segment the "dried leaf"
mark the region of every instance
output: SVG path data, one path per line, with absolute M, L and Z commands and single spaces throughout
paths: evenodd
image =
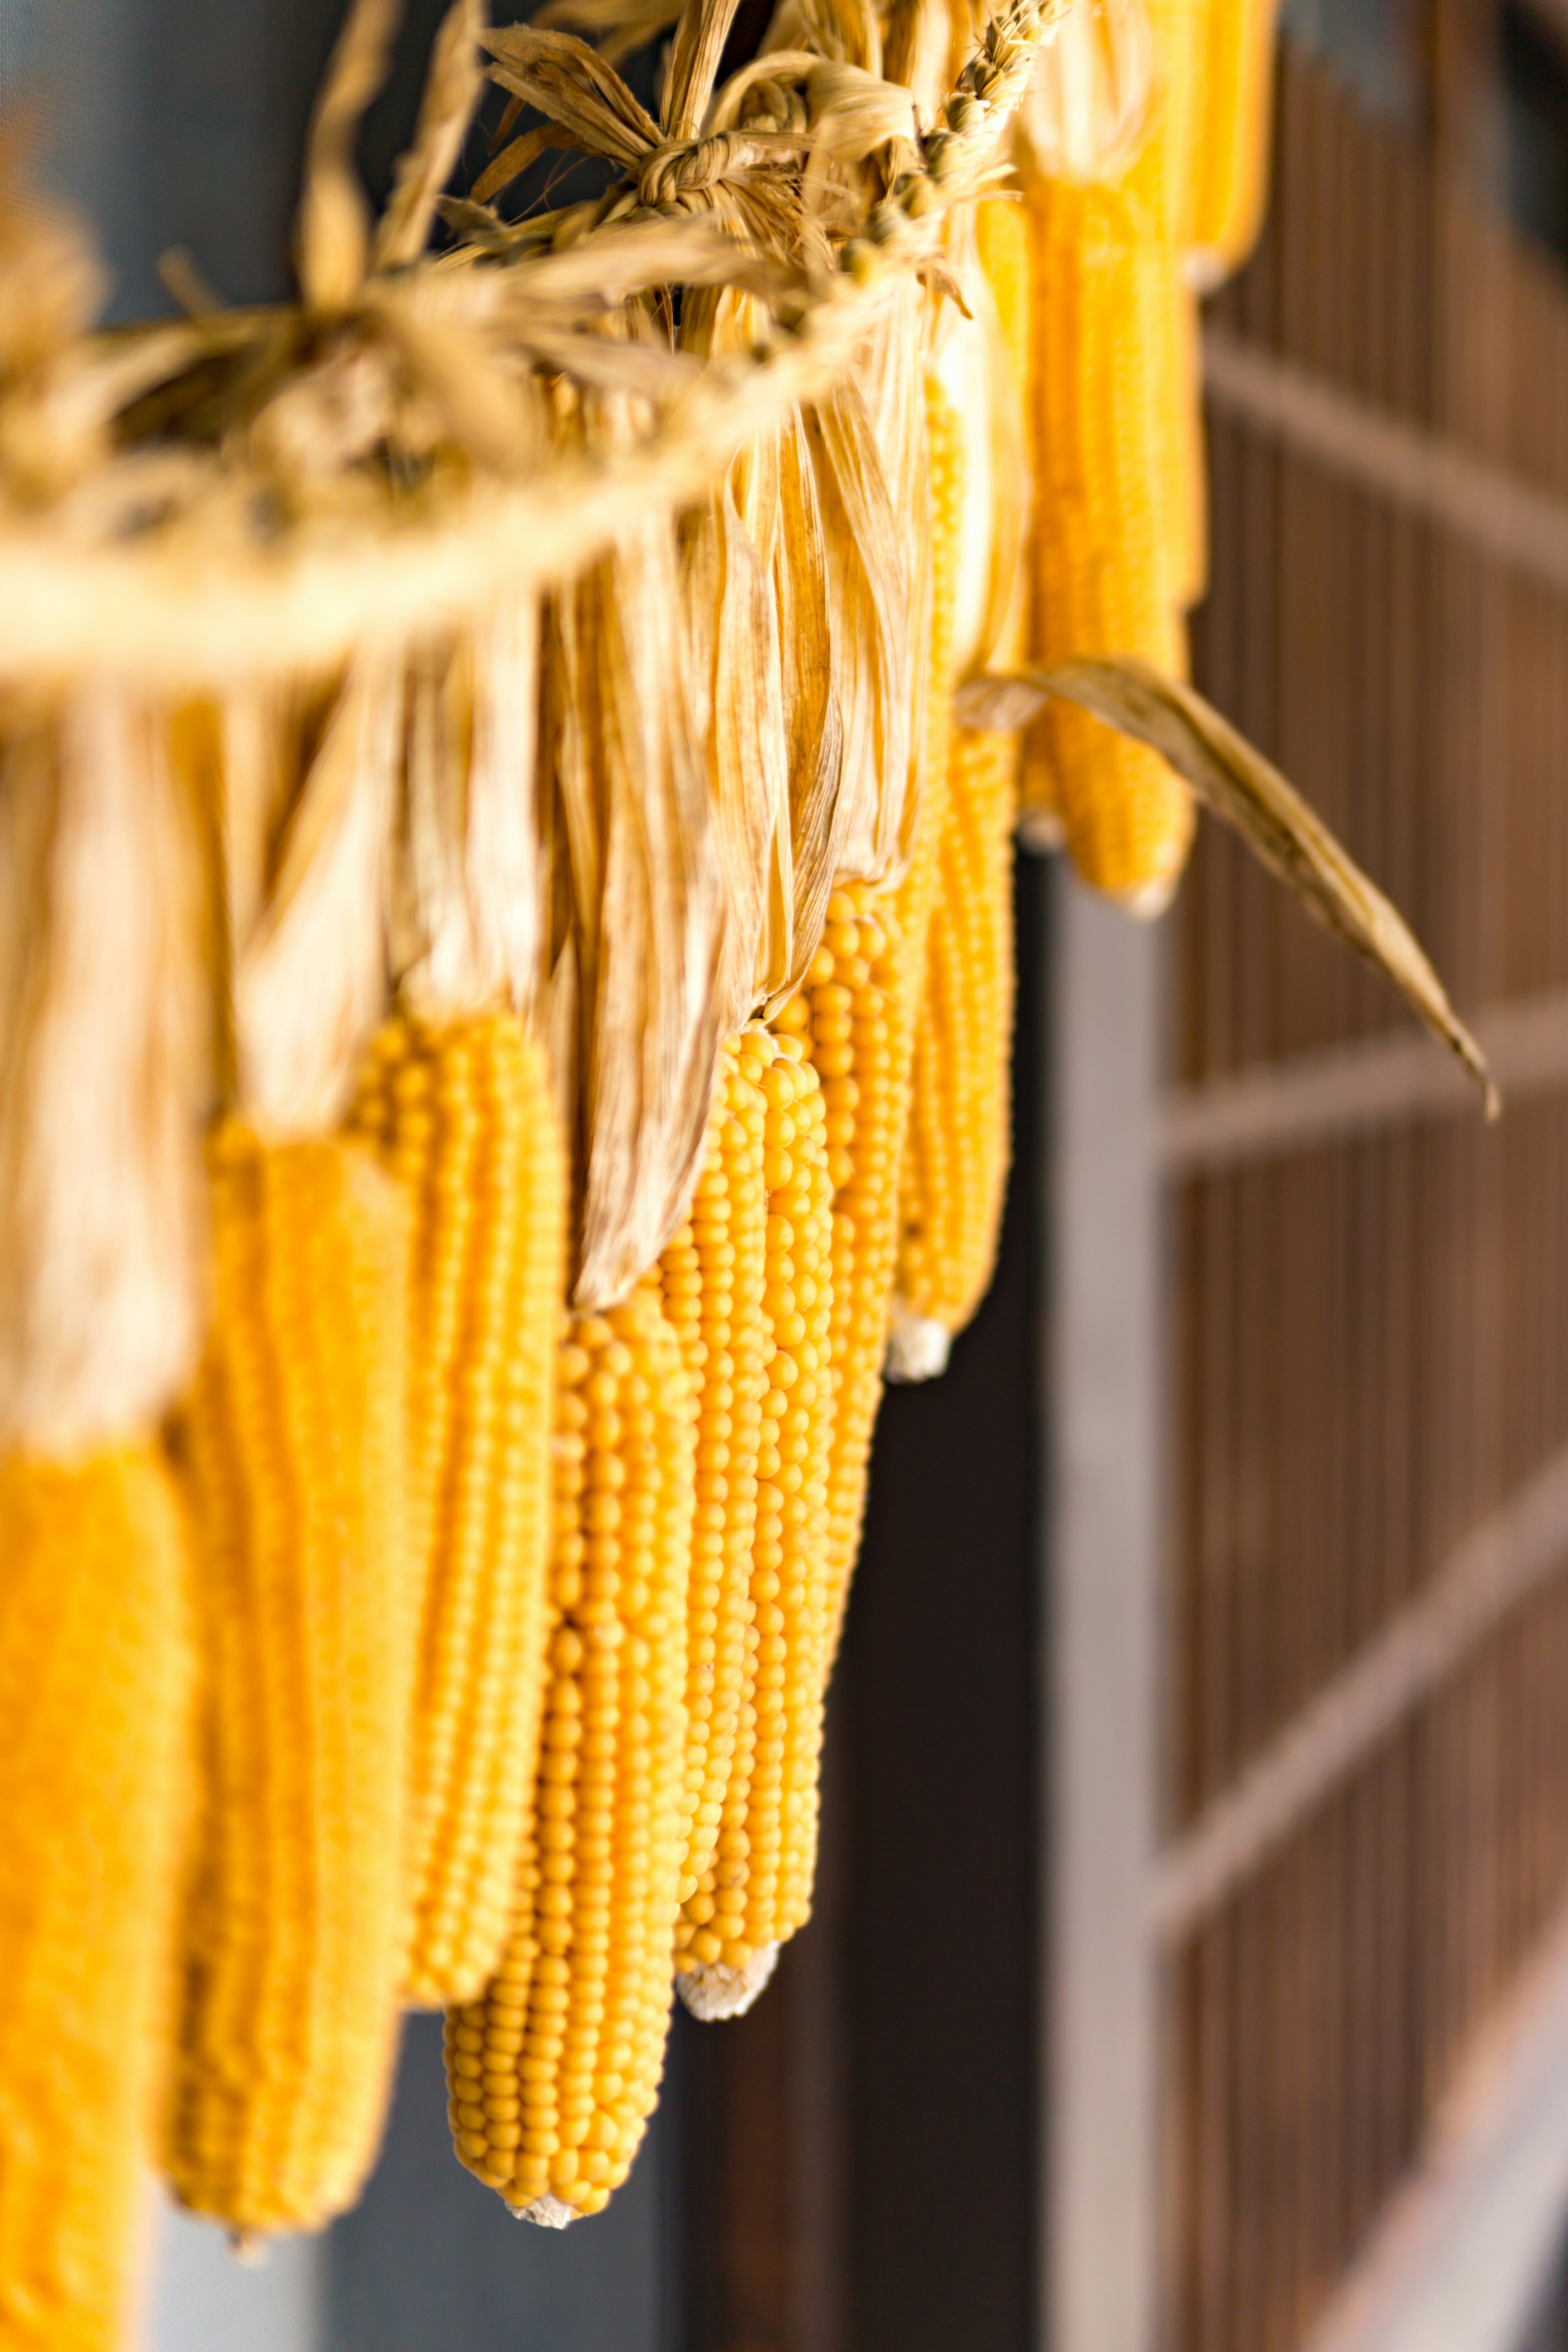
M 693 739 L 702 754 L 730 902 L 726 948 L 721 978 L 720 1034 L 731 1034 L 792 976 L 793 893 L 790 808 L 776 615 L 770 583 L 742 520 L 729 480 L 684 525 L 681 536 L 682 579 L 688 615 Z
M 171 765 L 167 728 L 121 687 L 98 682 L 76 690 L 57 723 L 12 737 L 0 756 L 0 1440 L 69 1455 L 155 1423 L 187 1379 L 198 1333 L 200 1206 L 199 1131 L 209 1078 L 202 946 L 202 866 L 192 808 Z
M 692 140 L 700 128 L 739 0 L 686 0 L 678 26 L 664 90 L 661 118 L 666 138 L 672 141 Z
M 392 195 L 377 229 L 374 256 L 375 268 L 387 269 L 414 261 L 426 247 L 436 204 L 456 163 L 483 83 L 478 44 L 486 19 L 481 0 L 453 0 L 434 41 L 413 144 L 398 162 Z
M 780 987 L 796 985 L 817 945 L 839 864 L 854 799 L 842 793 L 844 740 L 827 556 L 812 456 L 798 413 L 778 431 L 758 435 L 736 464 L 734 478 L 741 515 L 770 584 L 773 612 L 773 641 L 778 646 L 784 761 L 788 801 L 791 887 L 790 959 Z
M 617 74 L 588 45 L 574 37 L 530 26 L 518 26 L 485 34 L 482 41 L 493 58 L 492 79 L 569 131 L 591 152 L 627 165 L 636 163 L 662 143 L 659 128 Z
M 1489 1118 L 1496 1116 L 1500 1103 L 1479 1045 L 1454 1013 L 1440 981 L 1401 917 L 1282 775 L 1197 694 L 1131 656 L 1079 660 L 969 683 L 955 698 L 955 718 L 963 727 L 1009 730 L 1029 723 L 1051 695 L 1060 696 L 1160 752 L 1207 805 L 1237 831 L 1263 864 L 1290 887 L 1310 914 L 1376 967 L 1462 1063 L 1481 1087 Z
M 656 522 L 631 532 L 552 604 L 546 643 L 544 755 L 565 854 L 580 995 L 574 1132 L 580 1177 L 580 1240 L 573 1303 L 584 1309 L 622 1297 L 663 1247 L 688 1207 L 710 1105 L 720 1034 L 719 977 L 725 950 L 726 905 L 721 853 L 702 778 L 692 754 L 679 575 L 672 528 Z
M 236 964 L 235 1033 L 241 1104 L 258 1123 L 279 1134 L 315 1131 L 335 1123 L 348 1097 L 359 1053 L 385 1004 L 386 963 L 384 927 L 389 841 L 401 731 L 401 677 L 395 655 L 368 649 L 357 657 L 335 703 L 292 814 L 276 879 L 255 934 Z
M 910 586 L 903 553 L 908 539 L 896 520 L 866 405 L 856 384 L 846 383 L 806 414 L 806 441 L 812 456 L 826 551 L 833 630 L 843 653 L 836 656 L 835 674 L 843 734 L 842 796 L 847 796 L 839 851 L 839 872 L 850 877 L 879 882 L 893 869 L 902 839 L 909 772 L 910 725 Z
M 370 247 L 369 210 L 354 168 L 353 150 L 360 120 L 386 77 L 394 35 L 401 15 L 401 0 L 354 0 L 335 46 L 308 131 L 304 182 L 296 230 L 296 259 L 301 292 L 308 308 L 331 310 L 346 307 L 357 294 L 365 276 Z

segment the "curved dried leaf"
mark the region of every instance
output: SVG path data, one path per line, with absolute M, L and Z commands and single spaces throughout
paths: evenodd
M 425 249 L 437 202 L 456 163 L 483 83 L 478 44 L 485 21 L 481 0 L 452 0 L 433 46 L 413 144 L 398 161 L 392 194 L 377 230 L 374 251 L 374 266 L 381 270 L 410 263 Z
M 1374 965 L 1462 1063 L 1481 1087 L 1488 1118 L 1495 1117 L 1500 1103 L 1479 1045 L 1454 1012 L 1436 971 L 1397 911 L 1349 856 L 1336 838 L 1286 779 L 1197 694 L 1131 656 L 1073 661 L 970 682 L 955 697 L 955 718 L 965 728 L 1010 729 L 1028 723 L 1051 694 L 1059 696 L 1159 751 L 1213 812 L 1228 823 L 1316 919 Z
M 370 213 L 354 167 L 353 150 L 360 120 L 385 79 L 394 35 L 401 15 L 401 0 L 354 0 L 331 58 L 308 134 L 303 184 L 296 232 L 298 274 L 305 304 L 317 309 L 341 309 L 352 301 L 364 279 L 370 247 Z
M 662 142 L 659 128 L 616 71 L 590 46 L 574 36 L 530 26 L 517 26 L 484 34 L 483 44 L 492 57 L 491 77 L 525 103 L 533 106 L 580 141 L 591 152 L 628 165 L 637 163 Z

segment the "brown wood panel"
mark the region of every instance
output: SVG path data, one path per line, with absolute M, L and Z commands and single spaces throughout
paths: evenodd
M 1460 1540 L 1568 1440 L 1568 1099 L 1549 1091 L 1520 1103 L 1494 1133 L 1460 1120 L 1312 1141 L 1265 1162 L 1180 1180 L 1173 1195 L 1169 1823 L 1190 1823 L 1423 1586 Z M 1180 1948 L 1172 1964 L 1163 2238 L 1169 2352 L 1292 2352 L 1363 2242 L 1466 2047 L 1568 1885 L 1568 1559 Z M 1199 682 L 1286 769 L 1415 920 L 1463 1004 L 1563 984 L 1568 945 L 1568 599 L 1233 417 L 1213 424 L 1214 583 L 1194 634 Z M 1289 54 L 1282 74 L 1275 205 L 1258 257 L 1214 309 L 1227 329 L 1556 496 L 1568 487 L 1568 279 L 1478 207 L 1443 152 L 1363 119 L 1327 73 Z M 1211 827 L 1201 836 L 1175 938 L 1174 1075 L 1194 1083 L 1388 1026 L 1388 1001 Z

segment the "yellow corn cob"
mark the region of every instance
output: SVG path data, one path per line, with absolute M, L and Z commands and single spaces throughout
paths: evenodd
M 816 1830 L 816 1780 L 828 1654 L 830 1590 L 828 1467 L 833 1423 L 831 1187 L 821 1087 L 799 1036 L 749 1030 L 741 1041 L 739 1068 L 764 1102 L 763 1177 L 767 1196 L 764 1306 L 768 1332 L 751 1594 L 754 1609 L 754 1665 L 748 1694 L 751 1712 L 730 1778 L 719 1834 L 711 1892 L 702 1887 L 684 1904 L 677 1964 L 684 1976 L 715 1968 L 753 1990 L 776 1948 L 809 1916 Z
M 895 1323 L 914 1318 L 951 1336 L 964 1327 L 983 1297 L 994 1265 L 1009 1153 L 1009 1068 L 1014 993 L 1012 889 L 1018 747 L 1005 735 L 956 733 L 952 750 L 950 804 L 941 851 L 940 883 L 930 929 L 925 1004 L 916 1040 L 909 1131 L 903 1162 Z
M 1136 653 L 1172 672 L 1184 668 L 1183 633 L 1173 600 L 1175 560 L 1161 543 L 1161 521 L 1171 502 L 1162 490 L 1159 403 L 1171 345 L 1170 320 L 1152 298 L 1159 280 L 1140 245 L 1136 208 L 1129 191 L 1049 184 L 1036 188 L 1031 206 L 1036 283 L 1035 394 L 1030 422 L 1037 495 L 1031 611 L 1032 653 L 1042 662 L 1107 652 Z M 1025 802 L 1056 807 L 1077 867 L 1091 884 L 1138 907 L 1164 900 L 1182 867 L 1193 824 L 1186 790 L 1157 756 L 1064 703 L 1053 702 L 1031 732 L 1025 771 Z
M 1025 206 L 1016 201 L 994 198 L 982 201 L 974 210 L 977 253 L 993 296 L 1014 388 L 1026 414 L 1031 379 L 1034 303 L 1033 268 L 1028 216 Z
M 1008 1160 L 1013 980 L 1012 840 L 1016 819 L 1018 745 L 1012 736 L 954 733 L 950 754 L 948 804 L 929 934 L 924 1004 L 915 1042 L 909 1129 L 901 1176 L 900 1243 L 894 1315 L 899 1363 L 907 1370 L 940 1369 L 948 1338 L 968 1320 L 991 1277 Z M 977 249 L 993 292 L 1014 390 L 1026 401 L 1030 361 L 1031 278 L 1027 223 L 1020 206 L 994 200 L 977 208 Z M 991 661 L 1005 669 L 1020 657 L 1024 617 L 1016 601 Z
M 961 520 L 964 487 L 963 424 L 933 370 L 927 369 L 925 387 L 930 472 L 930 530 L 932 585 L 925 759 L 913 846 L 909 864 L 895 894 L 898 942 L 902 963 L 901 1000 L 910 1052 L 923 985 L 927 931 L 936 887 L 941 839 L 946 814 L 953 677 L 953 632 Z
M 507 1932 L 517 1851 L 536 1759 L 547 1616 L 551 1399 L 564 1271 L 564 1160 L 543 1055 L 509 1010 L 437 1021 L 399 1013 L 384 1025 L 366 1063 L 352 1124 L 404 1188 L 410 1210 L 407 1486 L 412 1565 L 422 1604 L 412 1762 L 410 1874 L 414 1918 L 405 1994 L 424 2005 L 474 1997 L 489 1976 Z
M 654 1287 L 645 1286 L 606 1317 L 576 1318 L 559 1354 L 551 1591 L 554 1619 L 533 1816 L 524 1838 L 507 1948 L 484 1996 L 448 2012 L 446 2034 L 452 2128 L 461 2161 L 531 2218 L 554 2225 L 599 2210 L 626 2177 L 658 2095 L 671 1994 L 671 1940 L 684 1845 L 685 1626 L 693 1499 L 693 1416 L 689 1383 Z
M 168 1471 L 151 1449 L 128 1444 L 69 1466 L 18 1454 L 0 1462 L 0 2343 L 32 2352 L 109 2352 L 129 2338 L 128 2310 L 148 2112 L 163 2053 L 168 1953 L 187 1744 L 190 1663 L 184 1533 Z
M 1201 38 L 1197 58 L 1203 89 L 1203 130 L 1195 143 L 1191 212 L 1186 232 L 1203 285 L 1209 288 L 1245 261 L 1258 236 L 1267 196 L 1277 0 L 1209 0 L 1200 13 Z
M 665 1314 L 677 1336 L 696 1401 L 695 1511 L 688 1617 L 686 1815 L 689 1823 L 679 1897 L 687 1903 L 710 1878 L 724 1800 L 741 1730 L 754 1645 L 752 1570 L 768 1336 L 764 1312 L 767 1199 L 763 1180 L 765 1102 L 759 1087 L 740 1069 L 738 1043 L 732 1040 L 723 1051 L 713 1113 L 689 1217 L 660 1259 L 660 1286 Z M 749 1741 L 742 1756 L 742 1770 L 749 1770 Z
M 899 1171 L 905 1138 L 910 1075 L 900 992 L 901 961 L 893 895 L 857 882 L 833 894 L 822 940 L 803 991 L 775 1016 L 779 1032 L 800 1035 L 821 1080 L 833 1192 L 834 1412 L 828 1481 L 830 1568 L 829 1656 L 836 1648 L 861 1528 L 872 1433 L 881 1392 L 896 1251 Z
M 388 2084 L 406 1928 L 405 1811 L 416 1599 L 405 1546 L 401 1482 L 405 1223 L 399 1196 L 362 1148 L 333 1139 L 268 1145 L 233 1122 L 212 1143 L 214 1285 L 212 1331 L 182 1427 L 196 1507 L 198 1622 L 205 1656 L 205 1782 L 184 1948 L 184 1991 L 170 2116 L 167 2169 L 183 2201 L 246 2232 L 314 2227 L 352 2203 L 374 2156 Z

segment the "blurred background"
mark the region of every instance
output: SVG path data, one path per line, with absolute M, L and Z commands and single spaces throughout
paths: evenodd
M 324 2239 L 240 2269 L 213 2232 L 163 2213 L 149 2232 L 148 2352 L 1560 2352 L 1568 2346 L 1568 6 L 1563 0 L 1289 0 L 1268 233 L 1208 319 L 1214 590 L 1198 623 L 1198 682 L 1294 780 L 1410 918 L 1494 1057 L 1510 1108 L 1492 1131 L 1384 993 L 1212 829 L 1172 917 L 1140 929 L 1083 898 L 1043 860 L 1020 867 L 1016 1166 L 999 1282 L 943 1382 L 890 1395 L 878 1440 L 870 1528 L 830 1717 L 822 1900 L 765 2000 L 741 2024 L 676 2027 L 665 2107 L 632 2181 L 605 2217 L 560 2237 L 517 2225 L 448 2154 L 436 2021 L 412 2021 L 387 2152 L 363 2207 Z M 165 307 L 155 260 L 175 246 L 231 300 L 281 293 L 304 121 L 342 8 L 329 0 L 0 0 L 0 89 L 33 101 L 54 176 L 94 215 L 121 318 Z M 363 159 L 381 186 L 407 127 L 437 5 L 416 0 Z

